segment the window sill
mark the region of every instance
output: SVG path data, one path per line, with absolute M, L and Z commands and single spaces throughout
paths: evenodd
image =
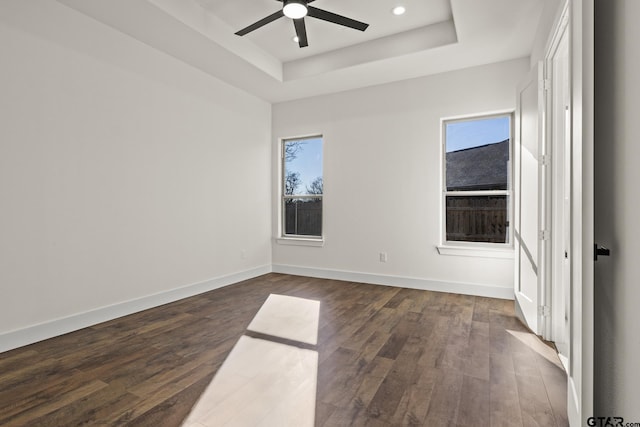
M 437 249 L 440 255 L 464 256 L 473 257 L 495 258 L 512 259 L 514 258 L 514 251 L 513 247 L 495 248 L 486 247 L 468 246 L 444 245 L 438 245 Z
M 303 238 L 285 237 L 281 237 L 276 239 L 276 243 L 284 245 L 304 246 L 317 247 L 324 247 L 324 238 Z

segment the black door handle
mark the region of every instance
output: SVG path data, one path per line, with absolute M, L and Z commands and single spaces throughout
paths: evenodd
M 594 245 L 594 261 L 598 261 L 598 256 L 610 256 L 610 250 L 607 248 L 603 246 L 599 247 L 599 246 L 596 242 Z

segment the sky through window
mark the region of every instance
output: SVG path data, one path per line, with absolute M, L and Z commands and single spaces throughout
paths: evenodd
M 510 120 L 509 116 L 502 116 L 500 117 L 492 117 L 483 119 L 465 120 L 450 122 L 446 124 L 446 152 L 451 152 L 501 142 L 509 138 L 510 132 Z
M 296 189 L 295 194 L 306 194 L 307 188 L 311 186 L 312 182 L 318 177 L 322 178 L 322 162 L 323 158 L 322 147 L 322 137 L 300 140 L 301 144 L 295 154 L 294 159 L 286 159 L 286 172 L 299 173 L 300 183 Z M 286 143 L 295 142 L 295 140 L 291 140 Z

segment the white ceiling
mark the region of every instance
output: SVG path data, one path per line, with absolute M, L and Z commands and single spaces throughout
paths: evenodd
M 369 24 L 369 28 L 363 32 L 310 17 L 305 18 L 309 43 L 309 47 L 301 48 L 291 40 L 295 32 L 292 19 L 282 18 L 244 36 L 282 62 L 287 62 L 342 48 L 452 19 L 451 9 L 449 0 L 402 0 L 402 4 L 410 11 L 402 16 L 396 16 L 391 13 L 391 9 L 400 2 L 396 0 L 316 0 L 310 6 L 345 16 Z M 212 13 L 237 31 L 281 9 L 283 3 L 273 0 L 195 0 L 206 10 Z
M 274 0 L 57 0 L 73 8 L 231 84 L 270 102 L 277 102 L 351 89 L 528 56 L 531 52 L 536 31 L 541 17 L 548 20 L 548 10 L 554 10 L 560 0 L 316 0 L 312 6 L 368 23 L 370 28 L 362 32 L 309 17 L 305 18 L 309 47 L 301 48 L 291 40 L 295 33 L 291 20 L 283 17 L 243 37 L 235 36 L 235 32 L 280 9 L 283 3 Z M 407 7 L 407 14 L 397 17 L 390 10 L 399 3 Z

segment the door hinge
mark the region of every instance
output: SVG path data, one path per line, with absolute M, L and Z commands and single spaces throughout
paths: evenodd
M 541 80 L 541 88 L 546 91 L 550 90 L 551 86 L 551 80 L 547 78 Z
M 550 166 L 551 156 L 547 154 L 540 156 L 540 164 L 543 166 Z
M 539 233 L 539 240 L 543 240 L 544 241 L 549 239 L 550 235 L 549 230 L 540 230 Z
M 551 313 L 550 307 L 545 305 L 546 306 L 538 306 L 538 315 L 544 317 L 549 317 Z

